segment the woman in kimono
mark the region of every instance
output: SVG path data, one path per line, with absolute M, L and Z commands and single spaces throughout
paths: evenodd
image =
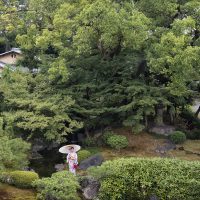
M 69 152 L 67 156 L 67 162 L 69 166 L 69 171 L 75 175 L 76 175 L 76 169 L 78 164 L 78 160 L 76 150 L 75 152 L 74 147 L 70 147 L 69 150 Z

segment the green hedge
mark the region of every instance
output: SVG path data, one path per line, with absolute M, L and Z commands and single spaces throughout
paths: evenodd
M 131 199 L 138 200 L 144 200 L 149 198 L 150 196 L 155 195 L 157 196 L 159 200 L 200 200 L 200 162 L 194 162 L 184 161 L 173 159 L 161 159 L 157 158 L 153 159 L 130 158 L 124 159 L 125 158 L 112 161 L 108 161 L 104 163 L 100 166 L 95 168 L 94 167 L 89 169 L 89 174 L 95 177 L 100 180 L 101 184 L 99 195 L 99 200 L 127 200 Z
M 2 172 L 0 175 L 0 181 L 6 183 L 14 185 L 20 188 L 31 188 L 32 186 L 33 181 L 38 180 L 39 178 L 38 174 L 34 172 L 28 171 L 13 171 L 11 172 Z
M 104 143 L 107 144 L 107 142 L 108 138 L 115 135 L 113 131 L 106 131 L 105 133 L 104 131 L 102 138 Z
M 113 131 L 108 131 L 104 132 L 104 133 L 102 137 L 104 144 L 110 146 L 112 148 L 120 150 L 120 149 L 125 148 L 128 146 L 128 138 L 127 140 L 126 136 L 120 135 L 115 134 Z
M 180 144 L 186 141 L 186 137 L 185 133 L 184 133 L 180 131 L 176 131 L 172 133 L 169 137 L 172 142 L 176 144 Z
M 114 136 L 110 136 L 107 140 L 107 144 L 111 147 L 115 149 L 121 150 L 119 149 L 126 148 L 128 145 L 128 141 L 126 137 L 122 135 L 112 135 Z
M 45 178 L 38 180 L 33 183 L 33 186 L 37 188 L 38 192 L 37 199 L 41 199 L 41 200 L 45 199 L 49 199 L 68 200 L 80 200 L 79 195 L 78 197 L 77 191 L 79 187 L 79 184 L 77 180 L 77 177 L 75 176 L 71 173 L 67 171 L 62 171 L 60 172 L 59 172 L 52 174 L 51 178 Z
M 90 151 L 86 150 L 80 150 L 78 153 L 78 161 L 79 163 L 84 160 L 91 156 L 92 154 Z

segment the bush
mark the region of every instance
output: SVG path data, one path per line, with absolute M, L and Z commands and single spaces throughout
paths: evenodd
M 104 131 L 102 138 L 104 143 L 107 144 L 107 142 L 108 138 L 115 135 L 113 132 L 114 131 L 106 131 L 105 133 Z
M 200 162 L 193 162 L 173 159 L 153 158 L 155 159 L 135 158 L 129 158 L 127 159 L 123 158 L 112 161 L 108 161 L 104 163 L 98 167 L 93 167 L 88 170 L 89 174 L 93 176 L 99 180 L 101 184 L 99 195 L 99 200 L 111 200 L 109 199 L 118 200 L 132 199 L 136 200 L 145 199 L 149 199 L 151 195 L 155 195 L 161 200 L 173 200 L 177 199 L 186 200 L 195 200 L 199 199 L 200 195 Z
M 79 163 L 87 158 L 91 156 L 91 152 L 87 150 L 80 150 L 78 153 L 78 161 Z
M 32 186 L 33 181 L 34 181 L 40 178 L 39 177 L 37 173 L 28 171 L 14 171 L 10 172 L 5 172 L 1 173 L 0 178 L 1 182 L 2 182 L 14 185 L 20 188 L 31 188 Z
M 123 148 L 126 148 L 128 145 L 128 141 L 126 137 L 121 135 L 112 135 L 114 136 L 110 136 L 107 140 L 107 144 L 111 147 L 119 150 Z
M 52 174 L 51 178 L 45 178 L 38 180 L 33 183 L 33 186 L 36 187 L 39 193 L 37 197 L 39 199 L 46 199 L 65 200 L 78 200 L 80 199 L 77 193 L 77 189 L 79 188 L 79 184 L 76 177 L 71 173 L 67 171 L 62 171 L 60 172 L 59 172 Z
M 11 169 L 17 170 L 22 168 L 28 165 L 28 153 L 30 149 L 31 145 L 25 141 L 24 142 L 21 138 L 17 138 L 11 139 L 9 137 L 5 136 L 0 137 L 0 170 Z
M 184 133 L 180 131 L 176 131 L 169 136 L 169 137 L 172 142 L 176 144 L 180 144 L 186 141 L 186 137 L 185 133 Z
M 86 138 L 83 140 L 83 146 L 88 147 L 90 147 L 95 146 L 96 142 L 94 138 L 90 137 Z

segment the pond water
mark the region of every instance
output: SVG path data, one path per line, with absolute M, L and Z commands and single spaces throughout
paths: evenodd
M 36 192 L 34 190 L 26 189 L 21 189 L 5 184 L 1 184 L 0 182 L 0 200 L 26 200 L 24 199 L 29 200 L 36 200 Z
M 58 152 L 58 149 L 54 149 L 52 150 L 46 150 L 42 152 L 40 152 L 43 157 L 44 158 L 30 160 L 30 164 L 29 167 L 39 174 L 40 177 L 50 177 L 52 173 L 56 172 L 55 165 L 58 164 L 63 163 L 65 159 L 66 156 Z

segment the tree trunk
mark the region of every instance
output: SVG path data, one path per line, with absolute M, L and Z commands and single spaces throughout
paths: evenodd
M 163 118 L 164 106 L 163 105 L 160 105 L 156 106 L 156 112 L 155 125 L 158 126 L 163 126 L 164 125 Z
M 170 118 L 170 124 L 174 124 L 175 114 L 176 114 L 176 110 L 174 106 L 170 106 L 168 110 L 168 111 Z
M 88 128 L 86 126 L 85 129 L 85 134 L 88 139 L 90 137 Z
M 145 127 L 147 130 L 148 126 L 148 119 L 147 115 L 144 115 Z

